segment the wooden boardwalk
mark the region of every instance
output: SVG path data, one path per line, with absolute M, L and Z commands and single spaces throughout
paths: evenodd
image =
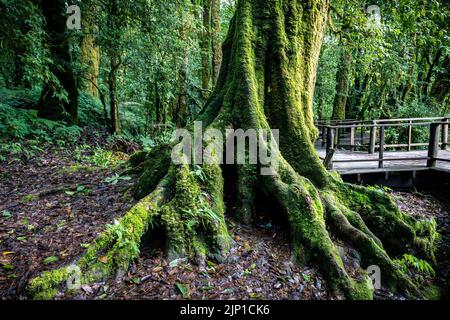
M 366 152 L 354 152 L 346 150 L 337 150 L 334 155 L 333 160 L 333 170 L 335 170 L 342 174 L 353 174 L 377 172 L 402 171 L 428 170 L 427 163 L 428 151 L 403 151 L 385 152 L 384 166 L 381 170 L 379 167 L 379 157 L 378 153 L 373 154 L 369 154 Z M 450 162 L 438 161 L 437 160 L 435 170 L 442 170 L 450 173 Z M 441 150 L 437 153 L 439 158 L 450 160 L 450 150 Z M 318 149 L 319 156 L 324 159 L 326 155 L 326 149 Z M 419 158 L 423 160 L 409 160 L 412 158 Z M 393 158 L 397 159 L 389 162 L 389 159 L 393 159 Z M 396 160 L 403 157 L 405 160 Z M 367 162 L 361 160 L 373 160 Z
M 411 118 L 405 119 L 363 120 L 361 121 L 351 120 L 320 122 L 317 126 L 321 133 L 319 139 L 316 143 L 316 149 L 327 168 L 335 170 L 342 174 L 357 174 L 425 170 L 436 170 L 450 173 L 450 155 L 448 138 L 449 134 L 449 118 Z M 407 132 L 407 139 L 387 144 L 386 130 L 396 128 Z M 421 128 L 429 133 L 428 141 L 414 141 L 414 131 Z

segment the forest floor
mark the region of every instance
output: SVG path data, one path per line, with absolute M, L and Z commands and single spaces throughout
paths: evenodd
M 0 165 L 0 299 L 27 299 L 25 287 L 29 280 L 43 271 L 53 269 L 70 263 L 84 252 L 87 245 L 109 224 L 123 215 L 135 202 L 130 193 L 131 186 L 136 182 L 137 177 L 118 178 L 120 166 L 113 169 L 99 167 L 82 158 L 77 160 L 73 152 L 63 148 L 50 148 L 28 159 L 10 159 Z M 234 244 L 226 262 L 221 264 L 209 260 L 204 270 L 185 260 L 166 261 L 161 245 L 154 241 L 144 241 L 141 250 L 141 256 L 133 263 L 124 279 L 118 282 L 113 278 L 105 282 L 83 287 L 77 295 L 69 298 L 83 299 L 329 299 L 324 279 L 314 268 L 295 266 L 292 261 L 286 232 L 266 220 L 258 221 L 249 226 L 240 224 L 229 218 L 228 222 Z M 429 194 L 411 193 L 393 193 L 404 212 L 436 217 L 447 244 L 450 236 L 449 224 L 450 204 L 438 200 Z M 445 283 L 449 273 L 449 250 L 446 246 L 439 254 L 440 266 L 438 273 L 439 281 Z M 358 265 L 355 252 L 349 245 L 341 244 L 341 253 L 349 269 L 357 269 Z M 387 291 L 377 291 L 377 299 L 403 299 Z

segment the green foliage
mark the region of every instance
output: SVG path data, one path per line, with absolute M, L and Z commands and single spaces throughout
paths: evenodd
M 129 229 L 125 228 L 125 226 L 116 220 L 112 225 L 108 223 L 107 228 L 112 235 L 115 239 L 117 248 L 122 249 L 126 248 L 131 256 L 138 256 L 140 252 L 139 245 L 134 240 L 131 234 Z
M 401 259 L 398 259 L 394 261 L 405 273 L 410 275 L 412 279 L 413 279 L 420 285 L 424 285 L 427 280 L 434 278 L 436 274 L 432 266 L 426 261 L 418 258 L 410 254 L 404 254 Z
M 188 299 L 190 296 L 188 287 L 184 284 L 180 283 L 176 283 L 176 287 L 184 299 Z
M 316 115 L 326 120 L 331 117 L 336 84 L 336 66 L 339 54 L 344 48 L 352 52 L 353 60 L 352 74 L 349 80 L 350 90 L 347 102 L 347 118 L 369 119 L 443 116 L 450 113 L 448 81 L 448 60 L 450 56 L 450 37 L 448 33 L 447 23 L 450 16 L 450 7 L 447 2 L 438 0 L 427 2 L 420 0 L 402 0 L 394 2 L 375 3 L 381 7 L 381 25 L 375 29 L 367 29 L 367 21 L 366 4 L 359 1 L 336 1 L 332 6 L 330 27 L 326 36 L 320 59 L 315 100 Z M 404 134 L 392 129 L 392 141 L 396 138 L 404 139 Z M 417 137 L 420 143 L 423 133 L 419 132 Z M 430 90 L 434 86 L 442 89 Z M 447 78 L 447 84 L 443 83 Z
M 105 116 L 101 102 L 95 99 L 87 93 L 81 92 L 78 98 L 78 108 L 79 126 L 88 126 L 98 128 L 102 128 L 105 123 Z
M 92 147 L 88 145 L 83 144 L 76 147 L 73 153 L 75 160 L 81 163 L 86 163 L 97 167 L 104 168 L 108 168 L 117 166 L 125 162 L 125 159 L 119 154 L 111 150 L 107 150 L 99 147 Z
M 116 173 L 112 176 L 105 179 L 105 182 L 108 183 L 115 185 L 116 184 L 121 180 L 126 180 L 124 181 L 131 180 L 131 177 L 129 176 L 121 176 Z
M 45 258 L 43 261 L 44 264 L 49 265 L 54 263 L 58 261 L 58 257 L 54 256 L 50 256 L 50 257 Z
M 30 158 L 38 153 L 43 151 L 43 147 L 50 145 L 67 146 L 74 145 L 78 140 L 83 130 L 77 126 L 67 126 L 63 123 L 42 119 L 37 117 L 37 111 L 33 110 L 17 109 L 6 104 L 0 103 L 0 160 L 5 160 L 7 155 L 17 156 L 22 155 L 26 158 Z

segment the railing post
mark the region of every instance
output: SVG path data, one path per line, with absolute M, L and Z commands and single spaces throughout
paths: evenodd
M 438 154 L 439 142 L 439 130 L 440 124 L 438 123 L 431 123 L 430 128 L 430 135 L 428 151 L 428 158 L 427 167 L 436 167 L 436 159 Z
M 326 144 L 326 130 L 325 126 L 321 126 L 321 145 L 323 148 Z
M 337 129 L 334 129 L 334 144 L 335 146 L 339 146 L 340 142 L 340 136 L 341 130 L 339 128 L 335 128 Z
M 351 151 L 354 151 L 355 149 L 355 129 L 356 129 L 354 125 L 353 124 L 350 130 L 350 139 Z
M 443 150 L 447 150 L 448 144 L 449 123 L 448 125 L 449 120 L 448 117 L 447 119 L 444 119 L 445 124 L 443 125 L 442 126 L 442 142 L 441 149 Z
M 369 154 L 373 154 L 375 151 L 376 140 L 377 132 L 377 128 L 375 127 L 376 123 L 375 121 L 372 121 L 372 126 L 370 129 L 370 139 L 369 150 Z
M 327 130 L 327 138 L 326 149 L 326 153 L 329 154 L 330 150 L 334 149 L 334 143 L 335 139 L 334 134 L 334 128 L 328 127 Z
M 380 169 L 384 168 L 384 159 L 385 141 L 385 128 L 386 127 L 382 126 L 380 128 L 380 139 L 379 158 L 379 167 Z
M 408 127 L 408 147 L 407 151 L 409 152 L 411 151 L 412 139 L 412 120 L 410 120 L 409 123 L 410 125 Z
M 364 145 L 364 127 L 362 126 L 360 127 L 361 141 L 361 145 Z

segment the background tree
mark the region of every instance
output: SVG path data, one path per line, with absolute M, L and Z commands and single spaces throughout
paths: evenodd
M 100 54 L 100 49 L 96 42 L 97 42 L 96 36 L 98 32 L 96 17 L 100 14 L 98 5 L 91 1 L 83 1 L 82 4 L 82 37 L 80 47 L 80 55 L 81 53 L 80 61 L 84 69 L 80 81 L 82 85 L 82 89 L 95 98 L 99 98 L 99 84 L 98 80 L 99 76 Z
M 39 116 L 54 120 L 66 120 L 70 123 L 77 123 L 78 119 L 78 115 L 77 111 L 78 105 L 78 93 L 77 80 L 73 68 L 73 63 L 70 48 L 70 43 L 67 31 L 66 21 L 67 21 L 65 2 L 60 0 L 54 1 L 40 0 L 41 8 L 45 21 L 45 27 L 48 37 L 48 45 L 52 60 L 51 71 L 55 76 L 58 81 L 48 81 L 44 83 L 39 103 Z

